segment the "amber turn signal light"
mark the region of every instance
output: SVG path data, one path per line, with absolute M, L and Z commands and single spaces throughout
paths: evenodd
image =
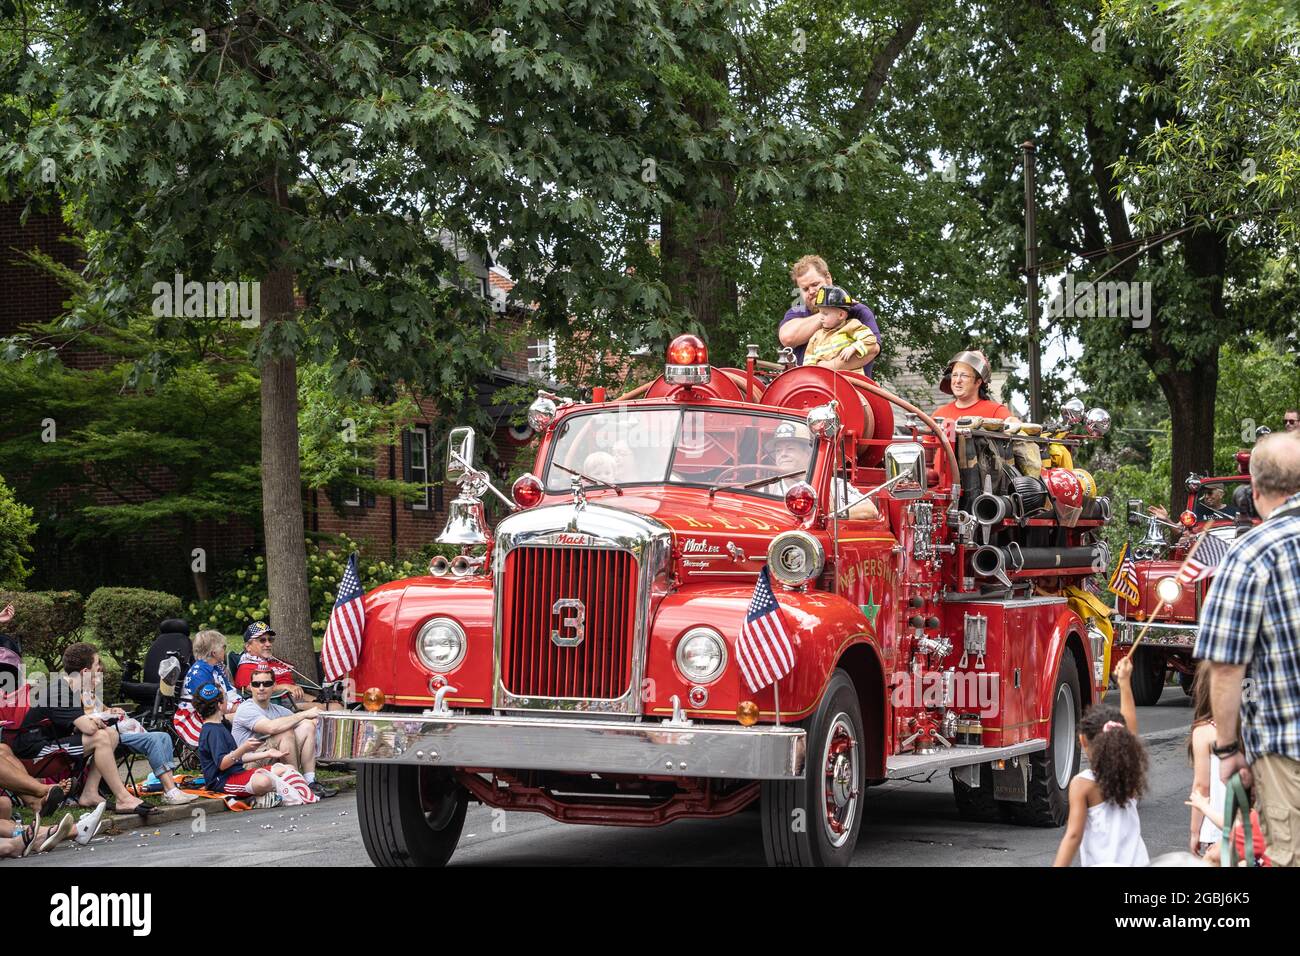
M 739 723 L 743 726 L 753 726 L 758 722 L 759 714 L 757 703 L 747 700 L 739 703 L 737 707 L 737 718 Z
M 362 703 L 365 710 L 369 712 L 376 712 L 382 709 L 386 702 L 386 695 L 379 687 L 370 687 L 364 693 L 362 699 Z

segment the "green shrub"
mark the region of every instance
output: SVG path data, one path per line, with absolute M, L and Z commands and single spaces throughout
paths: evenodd
M 249 565 L 223 577 L 221 593 L 206 601 L 189 603 L 189 619 L 195 630 L 213 628 L 228 634 L 241 634 L 250 622 L 269 619 L 270 610 L 264 557 L 259 556 Z M 307 544 L 308 581 L 313 633 L 318 637 L 323 634 L 348 557 L 359 546 L 347 535 L 339 535 L 335 543 L 323 545 Z M 387 582 L 426 574 L 429 561 L 425 554 L 442 553 L 451 556 L 459 552 L 453 547 L 432 544 L 399 561 L 373 560 L 360 555 L 358 563 L 362 587 L 367 591 Z
M 0 588 L 20 588 L 30 575 L 31 569 L 27 562 L 32 552 L 30 540 L 37 530 L 32 518 L 32 509 L 18 501 L 9 487 L 0 478 Z
M 60 666 L 64 649 L 78 638 L 77 633 L 84 621 L 84 600 L 77 591 L 49 591 L 45 592 L 0 592 L 0 608 L 11 602 L 15 608 L 15 618 L 6 630 L 17 638 L 25 655 L 40 660 L 49 668 L 56 669 Z
M 85 619 L 93 634 L 93 642 L 123 665 L 140 663 L 156 635 L 162 620 L 182 616 L 182 603 L 180 598 L 167 593 L 133 588 L 106 587 L 95 590 L 86 601 Z
M 100 658 L 104 669 L 102 699 L 105 704 L 112 706 L 120 703 L 124 703 L 121 699 L 121 687 L 123 676 L 123 668 L 117 661 L 110 656 L 101 652 Z M 132 708 L 128 707 L 128 711 Z

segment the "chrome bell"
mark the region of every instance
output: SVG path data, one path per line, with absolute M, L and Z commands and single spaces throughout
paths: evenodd
M 809 410 L 807 417 L 808 426 L 811 432 L 818 437 L 833 439 L 839 432 L 841 428 L 841 422 L 836 401 L 833 400 L 827 404 L 815 407 Z
M 486 525 L 482 501 L 478 498 L 462 494 L 450 503 L 448 518 L 443 530 L 435 539 L 438 543 L 467 546 L 488 544 L 489 539 L 485 529 Z

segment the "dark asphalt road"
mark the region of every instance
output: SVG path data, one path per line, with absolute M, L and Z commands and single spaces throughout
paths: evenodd
M 357 825 L 355 797 L 349 793 L 307 808 L 213 814 L 201 822 L 175 823 L 97 841 L 91 848 L 62 847 L 42 856 L 0 864 L 4 866 L 195 866 L 288 865 L 318 867 L 369 866 Z M 462 840 L 451 864 L 488 866 L 585 865 L 664 866 L 697 865 L 763 865 L 758 814 L 746 811 L 722 821 L 682 821 L 651 830 L 560 825 L 536 813 L 496 814 L 483 807 L 471 806 Z M 869 790 L 864 829 L 854 861 L 861 866 L 1030 866 L 1051 864 L 1062 830 L 966 823 L 957 817 L 946 772 L 937 774 L 928 782 L 895 782 Z M 1143 835 L 1151 856 L 1185 847 L 1189 810 L 1182 804 L 1192 779 L 1185 757 L 1185 731 L 1190 719 L 1189 701 L 1178 688 L 1170 688 L 1156 706 L 1138 710 L 1151 759 L 1151 791 L 1141 807 Z

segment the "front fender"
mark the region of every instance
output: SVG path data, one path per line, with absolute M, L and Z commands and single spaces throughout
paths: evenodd
M 752 583 L 689 585 L 662 599 L 649 642 L 645 684 L 642 696 L 646 715 L 672 714 L 671 696 L 676 695 L 689 716 L 707 719 L 735 719 L 737 703 L 752 699 L 759 707 L 762 721 L 775 720 L 777 690 L 780 698 L 780 721 L 789 722 L 805 719 L 815 710 L 831 674 L 850 647 L 867 644 L 878 665 L 880 656 L 861 610 L 839 596 L 824 592 L 775 592 L 795 656 L 793 672 L 781 680 L 777 688 L 768 687 L 754 694 L 746 684 L 736 658 L 735 646 L 753 594 Z M 721 634 L 727 646 L 728 660 L 721 677 L 705 687 L 708 702 L 697 708 L 688 702 L 692 685 L 678 669 L 675 658 L 678 643 L 688 630 L 699 625 L 711 626 Z

